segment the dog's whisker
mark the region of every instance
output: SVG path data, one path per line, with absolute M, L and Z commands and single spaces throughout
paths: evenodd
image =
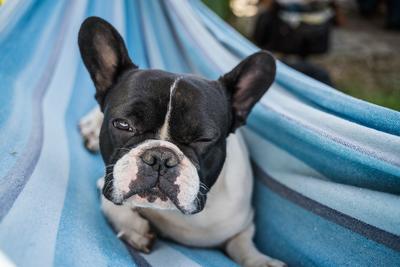
M 117 164 L 109 164 L 111 165 L 106 165 L 105 168 L 112 167 L 116 165 Z
M 109 177 L 108 176 L 113 174 L 113 172 L 110 172 L 106 174 L 105 178 Z
M 111 173 L 109 174 L 107 174 L 104 179 L 108 179 L 110 176 L 111 175 L 113 174 Z M 111 181 L 107 181 L 107 183 L 109 182 Z
M 105 191 L 107 194 L 111 192 L 112 188 L 112 182 L 114 181 L 110 180 L 107 180 L 109 181 L 105 181 L 103 188 L 105 189 Z M 105 176 L 105 179 L 114 173 L 111 173 L 113 172 L 109 173 Z
M 204 183 L 200 182 L 200 188 L 206 191 L 209 191 L 209 189 Z
M 203 185 L 200 185 L 201 188 L 208 190 L 208 187 Z

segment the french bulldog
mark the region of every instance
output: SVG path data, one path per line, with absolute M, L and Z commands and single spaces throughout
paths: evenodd
M 286 266 L 283 262 L 265 255 L 256 248 L 252 240 L 255 232 L 251 202 L 253 182 L 248 153 L 238 128 L 244 124 L 252 108 L 268 89 L 274 80 L 276 68 L 274 58 L 263 50 L 246 58 L 232 70 L 216 80 L 210 80 L 191 74 L 177 74 L 155 69 L 141 69 L 133 63 L 121 36 L 109 23 L 99 17 L 89 17 L 83 23 L 79 31 L 78 42 L 82 58 L 96 89 L 95 97 L 99 105 L 80 121 L 80 129 L 88 149 L 94 151 L 100 150 L 105 166 L 105 177 L 97 182 L 102 191 L 101 204 L 102 210 L 119 237 L 140 251 L 149 252 L 155 236 L 151 229 L 161 236 L 189 246 L 222 248 L 234 261 L 243 266 Z

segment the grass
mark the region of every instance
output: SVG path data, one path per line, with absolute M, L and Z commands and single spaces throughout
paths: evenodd
M 336 88 L 347 94 L 369 102 L 395 110 L 400 111 L 400 57 L 395 56 L 383 59 L 376 58 L 374 59 L 339 57 L 330 57 L 320 60 L 315 60 L 320 64 L 330 71 Z
M 345 93 L 364 100 L 378 105 L 390 108 L 394 110 L 400 111 L 400 90 L 389 90 L 389 92 L 385 92 L 380 89 L 378 89 L 371 91 L 367 91 L 364 89 L 365 85 L 361 79 L 353 78 L 350 80 L 343 79 L 337 81 L 337 88 L 338 88 Z

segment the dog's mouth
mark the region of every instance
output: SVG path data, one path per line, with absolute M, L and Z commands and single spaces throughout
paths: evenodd
M 147 200 L 151 203 L 152 203 L 158 198 L 162 201 L 166 201 L 169 199 L 165 193 L 159 188 L 158 187 L 154 187 L 150 189 L 139 193 L 138 194 L 139 196 L 143 198 L 147 198 Z
M 140 198 L 145 199 L 150 203 L 153 203 L 158 199 L 164 202 L 171 201 L 179 210 L 179 205 L 174 200 L 174 198 L 169 197 L 160 187 L 156 186 L 153 187 L 145 190 L 132 190 L 126 194 L 123 198 L 123 201 L 126 201 L 131 198 L 135 196 L 139 196 Z
M 198 204 L 204 204 L 203 202 L 202 196 L 195 200 L 197 208 L 194 210 L 188 210 L 182 207 L 179 203 L 176 198 L 170 197 L 161 189 L 159 187 L 155 186 L 155 187 L 138 192 L 136 191 L 131 191 L 124 196 L 123 201 L 123 202 L 127 201 L 131 198 L 137 196 L 143 199 L 146 199 L 149 203 L 153 203 L 157 200 L 159 200 L 163 202 L 167 202 L 170 201 L 178 210 L 184 214 L 194 214 L 201 211 L 203 209 Z
M 163 201 L 167 201 L 169 199 L 167 195 L 157 186 L 156 186 L 149 189 L 143 190 L 132 190 L 126 194 L 124 195 L 123 200 L 125 201 L 132 197 L 136 195 L 140 196 L 141 198 L 145 198 L 150 202 L 152 203 L 153 202 L 158 198 Z

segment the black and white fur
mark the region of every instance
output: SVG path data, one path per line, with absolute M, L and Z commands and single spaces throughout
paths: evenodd
M 120 237 L 139 250 L 149 252 L 155 236 L 150 227 L 149 221 L 158 234 L 186 245 L 202 247 L 222 247 L 232 259 L 244 266 L 285 266 L 282 262 L 268 257 L 257 250 L 252 240 L 255 231 L 251 201 L 253 181 L 246 147 L 237 128 L 244 124 L 251 109 L 273 82 L 275 75 L 275 59 L 267 52 L 255 53 L 244 60 L 230 72 L 214 82 L 191 74 L 176 74 L 158 70 L 141 70 L 130 59 L 122 38 L 112 26 L 100 18 L 90 17 L 82 24 L 79 34 L 79 45 L 82 57 L 96 88 L 96 96 L 99 106 L 80 121 L 80 128 L 87 148 L 93 151 L 100 149 L 106 168 L 106 176 L 97 183 L 103 192 L 101 208 Z

